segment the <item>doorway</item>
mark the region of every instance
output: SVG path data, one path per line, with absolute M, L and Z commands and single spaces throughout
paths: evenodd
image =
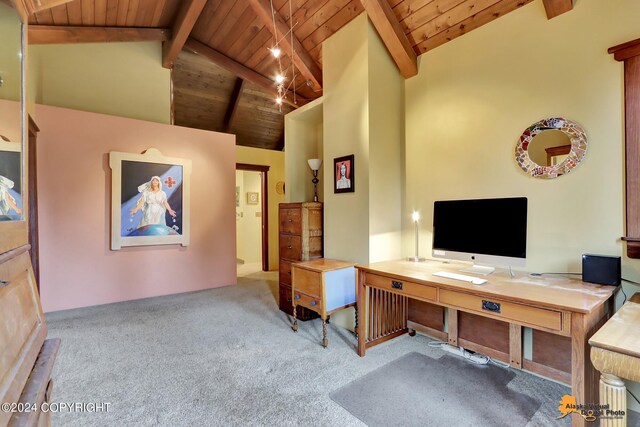
M 236 164 L 236 232 L 237 266 L 238 276 L 244 276 L 263 271 L 269 271 L 268 236 L 268 166 L 245 164 Z

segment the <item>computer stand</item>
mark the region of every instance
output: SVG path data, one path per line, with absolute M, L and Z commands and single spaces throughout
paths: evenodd
M 476 274 L 483 275 L 485 276 L 490 274 L 494 272 L 495 268 L 493 267 L 474 264 L 474 265 L 468 268 L 460 270 L 460 272 Z

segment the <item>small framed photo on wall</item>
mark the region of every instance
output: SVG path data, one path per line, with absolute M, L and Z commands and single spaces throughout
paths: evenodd
M 347 156 L 341 157 L 334 159 L 334 193 L 339 193 L 354 192 L 355 188 L 354 155 Z
M 257 205 L 259 201 L 259 193 L 257 192 L 247 192 L 247 204 L 253 205 Z

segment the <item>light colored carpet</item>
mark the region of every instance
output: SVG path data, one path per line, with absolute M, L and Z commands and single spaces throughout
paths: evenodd
M 259 273 L 240 279 L 238 286 L 53 313 L 46 315 L 51 337 L 62 338 L 62 345 L 54 374 L 53 402 L 108 402 L 112 404 L 109 413 L 54 413 L 53 425 L 72 426 L 243 426 L 248 425 L 363 426 L 362 422 L 329 398 L 330 393 L 382 366 L 411 352 L 418 352 L 436 359 L 445 354 L 440 350 L 428 347 L 429 338 L 403 336 L 369 350 L 363 359 L 355 353 L 356 340 L 351 332 L 329 324 L 329 348 L 321 348 L 321 320 L 301 322 L 299 334 L 291 331 L 289 318 L 276 307 L 277 273 Z M 515 370 L 516 376 L 507 387 L 533 397 L 543 403 L 530 422 L 532 426 L 556 426 L 558 400 L 569 388 Z M 454 410 L 461 402 L 443 402 L 443 409 Z M 483 396 L 478 394 L 476 404 L 481 404 Z

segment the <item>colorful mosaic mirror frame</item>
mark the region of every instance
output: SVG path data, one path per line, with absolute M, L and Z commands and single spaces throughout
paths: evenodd
M 575 122 L 562 117 L 555 117 L 541 120 L 535 123 L 524 131 L 519 140 L 516 146 L 515 153 L 517 163 L 527 174 L 533 177 L 551 179 L 567 174 L 577 166 L 583 159 L 586 153 L 587 147 L 587 139 L 585 131 L 580 125 Z M 547 166 L 543 166 L 536 163 L 530 158 L 528 150 L 530 144 L 535 136 L 547 130 L 558 130 L 566 134 L 569 138 L 571 142 L 571 148 L 570 152 L 564 161 L 557 165 Z

